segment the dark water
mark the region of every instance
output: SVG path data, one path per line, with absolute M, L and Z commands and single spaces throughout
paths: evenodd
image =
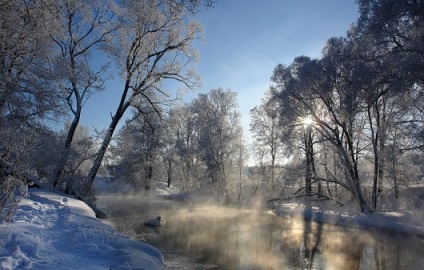
M 108 211 L 110 216 L 109 221 L 122 231 L 134 235 L 157 247 L 164 254 L 165 262 L 169 269 L 330 269 L 338 270 L 361 269 L 424 269 L 424 241 L 420 238 L 412 236 L 390 234 L 376 230 L 365 230 L 320 224 L 298 218 L 286 218 L 278 217 L 268 212 L 215 206 L 206 204 L 194 205 L 156 198 L 136 197 L 100 196 L 97 204 Z M 156 230 L 143 226 L 143 221 L 158 215 L 162 216 L 162 226 Z

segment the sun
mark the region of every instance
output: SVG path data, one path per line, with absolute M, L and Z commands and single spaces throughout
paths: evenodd
M 313 120 L 311 116 L 307 116 L 303 118 L 303 123 L 305 126 L 309 126 L 309 125 L 313 124 L 314 121 Z

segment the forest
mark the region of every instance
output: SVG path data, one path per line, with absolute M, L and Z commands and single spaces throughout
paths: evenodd
M 358 212 L 370 213 L 390 208 L 397 199 L 407 196 L 424 180 L 424 6 L 420 0 L 358 0 L 359 17 L 344 36 L 329 38 L 319 59 L 299 55 L 288 65 L 275 63 L 275 69 L 270 71 L 269 88 L 257 107 L 252 108 L 250 130 L 242 130 L 236 92 L 224 87 L 202 92 L 190 101 L 184 102 L 181 93 L 199 87 L 200 77 L 194 69 L 198 56 L 193 43 L 201 38 L 202 27 L 195 19 L 197 12 L 206 12 L 216 2 L 211 0 L 158 0 L 154 1 L 72 0 L 57 1 L 50 0 L 17 1 L 5 0 L 0 5 L 0 206 L 0 221 L 10 221 L 18 206 L 19 200 L 27 196 L 29 187 L 45 185 L 74 196 L 94 206 L 97 187 L 106 182 L 128 193 L 149 190 L 156 182 L 163 182 L 183 193 L 193 193 L 228 204 L 248 203 L 258 198 L 270 204 L 294 200 L 316 205 L 330 203 L 339 206 L 353 204 Z M 96 100 L 96 94 L 107 87 L 106 83 L 111 74 L 120 79 L 120 99 L 116 100 L 116 109 L 110 116 L 110 126 L 94 133 L 80 123 L 87 100 Z M 409 208 L 422 206 L 424 194 L 419 192 L 407 200 Z M 178 83 L 182 91 L 169 90 L 166 86 L 169 81 Z M 246 132 L 252 133 L 253 141 L 245 141 Z

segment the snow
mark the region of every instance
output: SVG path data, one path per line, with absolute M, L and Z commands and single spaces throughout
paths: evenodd
M 424 236 L 424 229 L 422 226 L 422 218 L 414 218 L 414 215 L 409 214 L 406 212 L 393 211 L 389 212 L 376 212 L 367 214 L 361 213 L 351 213 L 347 212 L 341 213 L 336 211 L 321 209 L 317 207 L 312 207 L 312 209 L 301 209 L 305 207 L 299 207 L 299 204 L 291 203 L 284 203 L 279 205 L 278 209 L 272 211 L 277 215 L 281 216 L 300 217 L 306 220 L 311 220 L 320 223 L 332 224 L 346 227 L 350 227 L 366 229 L 374 229 L 381 230 L 393 233 L 406 234 Z
M 21 201 L 19 210 L 11 223 L 0 224 L 0 269 L 112 269 L 165 269 L 162 254 L 152 246 L 123 236 L 112 227 L 95 218 L 94 212 L 83 202 L 70 197 L 47 190 L 30 190 L 29 198 Z
M 30 189 L 29 198 L 21 201 L 19 210 L 11 223 L 0 224 L 0 269 L 152 269 L 165 269 L 162 254 L 155 248 L 145 243 L 124 236 L 111 226 L 95 218 L 95 213 L 83 202 L 66 195 L 56 193 L 48 189 Z M 329 223 L 344 226 L 363 228 L 374 228 L 380 230 L 424 236 L 423 217 L 400 211 L 391 211 L 369 214 L 357 214 L 313 207 L 308 211 L 298 203 L 282 203 L 272 212 L 282 216 L 298 217 L 324 223 Z M 154 190 L 160 197 L 170 199 L 195 201 L 190 194 L 183 194 L 163 186 L 157 186 Z
M 411 205 L 404 202 L 400 203 L 401 199 L 397 200 L 391 197 L 386 200 L 391 200 L 391 211 L 378 211 L 367 214 L 355 212 L 354 207 L 347 205 L 343 207 L 326 205 L 326 207 L 322 207 L 312 206 L 311 209 L 306 209 L 305 203 L 303 199 L 296 200 L 290 203 L 280 203 L 272 208 L 275 208 L 267 213 L 271 214 L 275 214 L 282 217 L 292 217 L 315 221 L 316 222 L 363 229 L 375 229 L 394 233 L 416 235 L 424 237 L 424 204 L 421 208 L 416 208 L 414 212 L 409 209 Z M 164 198 L 173 200 L 190 202 L 194 203 L 202 201 L 193 194 L 183 193 L 174 187 L 169 188 L 164 184 L 157 183 L 153 190 L 156 194 Z M 415 191 L 402 190 L 403 197 L 409 200 L 424 192 L 424 186 L 418 185 L 410 189 Z M 405 204 L 403 208 L 399 208 L 399 204 Z M 388 201 L 384 202 L 388 205 Z M 393 206 L 397 203 L 397 207 Z

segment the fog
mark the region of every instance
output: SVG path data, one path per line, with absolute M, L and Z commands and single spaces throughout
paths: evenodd
M 163 254 L 168 269 L 318 269 L 416 269 L 424 267 L 424 261 L 420 258 L 423 251 L 423 240 L 412 236 L 389 234 L 375 230 L 363 230 L 313 222 L 302 217 L 279 217 L 257 204 L 253 208 L 230 207 L 212 203 L 211 201 L 194 203 L 166 199 L 146 193 L 128 196 L 108 195 L 99 196 L 98 205 L 107 210 L 110 217 L 107 221 L 129 236 L 148 242 L 158 248 Z M 158 228 L 143 227 L 143 221 L 158 215 L 162 216 L 162 226 Z

